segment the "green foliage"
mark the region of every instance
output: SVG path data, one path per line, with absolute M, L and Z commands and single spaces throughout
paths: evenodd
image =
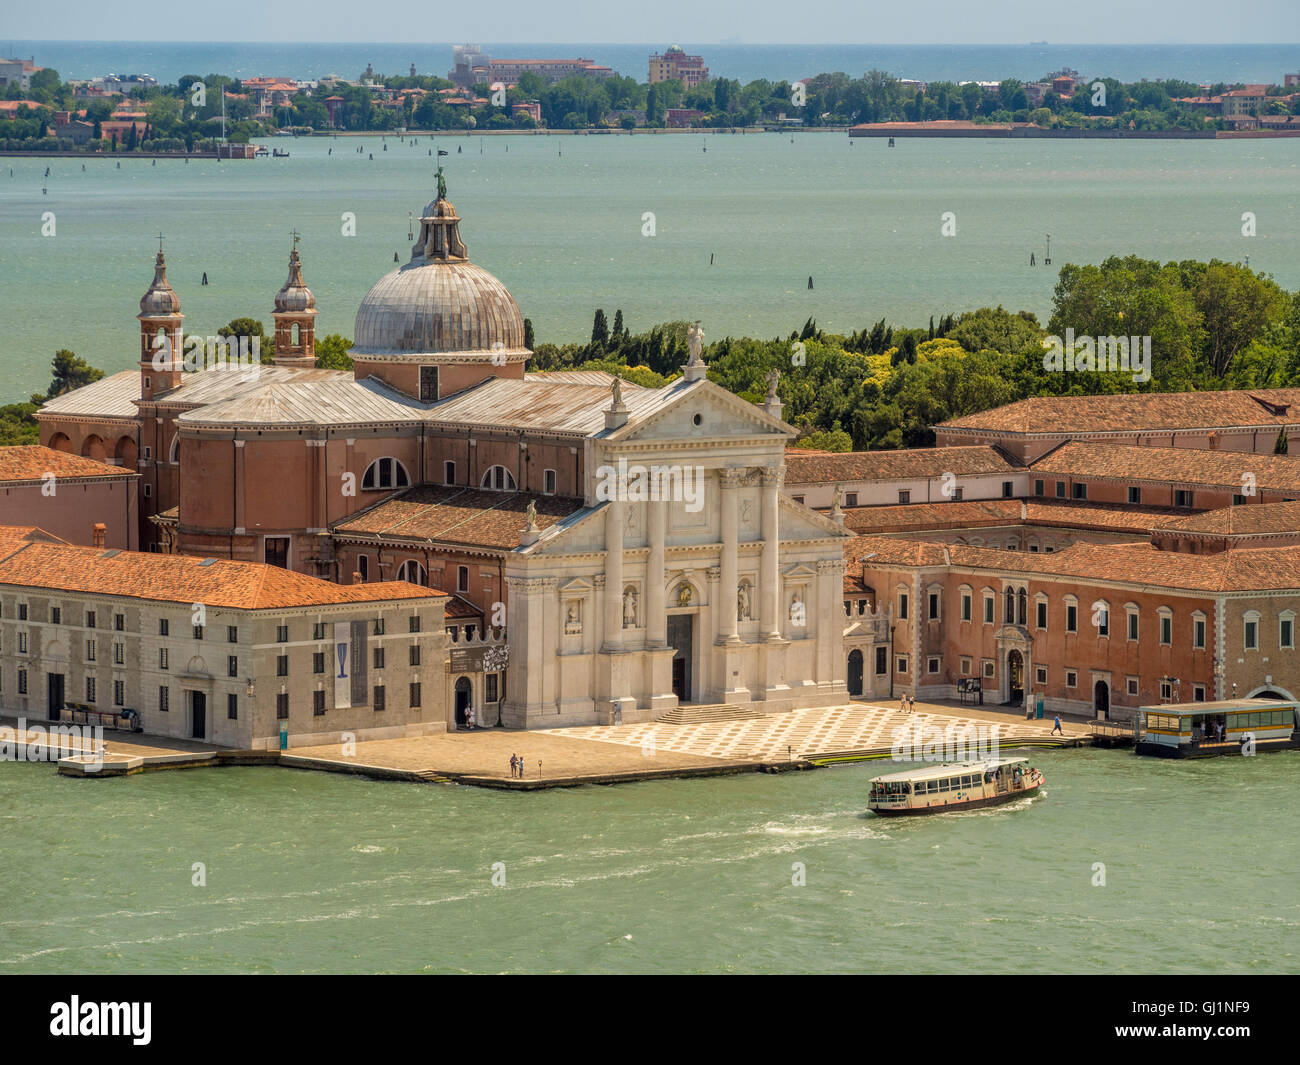
M 103 371 L 91 366 L 68 349 L 59 349 L 51 362 L 52 376 L 51 384 L 45 395 L 35 395 L 31 398 L 34 403 L 40 403 L 84 386 L 105 377 Z
M 26 445 L 39 443 L 39 426 L 33 416 L 39 406 L 34 402 L 0 405 L 0 446 Z
M 820 430 L 809 433 L 796 440 L 792 445 L 799 448 L 841 453 L 853 451 L 853 438 L 846 432 L 839 428 L 825 431 Z
M 324 369 L 349 370 L 353 369 L 353 359 L 347 354 L 353 345 L 353 341 L 338 334 L 329 334 L 317 338 L 315 343 L 316 367 Z

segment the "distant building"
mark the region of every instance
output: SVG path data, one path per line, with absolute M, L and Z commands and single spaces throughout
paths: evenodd
M 1072 97 L 1074 93 L 1076 82 L 1075 78 L 1067 75 L 1063 75 L 1052 78 L 1051 85 L 1052 91 L 1061 97 Z
M 591 77 L 601 79 L 613 76 L 613 68 L 600 65 L 587 58 L 563 59 L 492 59 L 477 46 L 461 45 L 453 48 L 453 67 L 447 78 L 460 87 L 499 82 L 510 85 L 516 84 L 520 76 L 526 73 L 534 73 L 549 85 L 574 76 Z
M 525 114 L 529 116 L 533 119 L 534 123 L 540 126 L 542 121 L 540 102 L 535 100 L 514 103 L 512 106 L 512 112 L 514 115 Z
M 36 66 L 31 60 L 11 59 L 0 59 L 0 86 L 6 86 L 16 84 L 24 91 L 29 89 L 32 75 L 43 68 Z
M 1267 98 L 1266 85 L 1249 85 L 1242 88 L 1226 92 L 1222 98 L 1222 112 L 1225 118 L 1231 118 L 1235 116 L 1248 116 L 1257 117 L 1262 109 Z
M 1294 74 L 1286 74 L 1284 77 L 1284 87 L 1300 86 L 1300 73 Z
M 681 81 L 687 89 L 693 88 L 709 80 L 709 72 L 701 56 L 686 55 L 680 46 L 674 45 L 661 54 L 654 54 L 649 57 L 648 83 L 653 84 L 673 80 Z
M 665 116 L 665 125 L 669 128 L 690 128 L 696 119 L 703 118 L 703 112 L 697 109 L 687 108 L 678 108 L 674 109 L 667 109 Z

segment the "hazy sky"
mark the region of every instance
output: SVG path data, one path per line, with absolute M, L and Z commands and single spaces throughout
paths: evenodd
M 0 39 L 65 40 L 158 40 L 382 42 L 416 41 L 566 42 L 637 43 L 681 40 L 697 43 L 739 40 L 745 43 L 1028 43 L 1227 43 L 1288 42 L 1300 40 L 1300 0 L 1063 0 L 886 0 L 664 0 L 625 2 L 614 0 L 478 0 L 470 3 L 439 4 L 424 0 L 314 0 L 309 5 L 272 0 L 230 0 L 160 4 L 155 0 L 49 0 L 29 3 L 0 14 Z

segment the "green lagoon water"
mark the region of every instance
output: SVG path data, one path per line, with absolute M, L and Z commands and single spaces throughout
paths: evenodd
M 1035 754 L 1048 779 L 1046 795 L 986 811 L 886 822 L 863 813 L 868 778 L 884 769 L 880 762 L 798 774 L 669 781 L 516 794 L 457 787 L 376 782 L 301 771 L 257 768 L 168 772 L 102 783 L 59 778 L 49 765 L 0 764 L 0 973 L 322 972 L 923 972 L 1250 973 L 1300 971 L 1299 808 L 1294 800 L 1297 754 L 1178 763 L 1136 758 L 1130 753 L 1086 750 Z M 206 865 L 207 887 L 191 885 L 194 862 Z M 793 863 L 804 863 L 807 884 L 793 886 Z M 1105 863 L 1106 886 L 1093 886 L 1096 862 Z M 504 863 L 505 885 L 491 883 L 497 862 Z
M 975 141 L 849 139 L 841 133 L 795 135 L 447 137 L 410 144 L 378 138 L 275 139 L 291 158 L 228 162 L 90 159 L 13 159 L 0 160 L 0 397 L 9 401 L 48 384 L 48 359 L 63 346 L 110 372 L 136 365 L 138 300 L 149 281 L 158 232 L 165 232 L 170 280 L 183 299 L 187 330 L 207 335 L 237 315 L 269 320 L 274 293 L 284 281 L 291 229 L 301 232 L 305 275 L 319 302 L 318 333 L 352 334 L 356 307 L 373 282 L 409 255 L 406 219 L 433 195 L 434 144 L 451 152 L 443 161 L 472 258 L 507 283 L 542 342 L 586 339 L 595 307 L 622 308 L 633 331 L 670 319 L 702 319 L 707 336 L 787 334 L 813 315 L 824 329 L 847 332 L 878 320 L 924 324 L 930 316 L 996 303 L 1046 316 L 1059 265 L 1131 253 L 1162 259 L 1244 257 L 1292 290 L 1300 287 L 1300 141 Z M 956 214 L 957 236 L 941 237 L 941 215 Z M 1258 236 L 1243 238 L 1241 215 L 1255 213 Z M 341 236 L 344 211 L 356 215 L 356 237 Z M 45 211 L 55 214 L 56 236 L 40 235 Z M 1040 265 L 1047 233 L 1051 233 L 1053 268 Z M 655 214 L 655 237 L 641 236 L 646 211 Z

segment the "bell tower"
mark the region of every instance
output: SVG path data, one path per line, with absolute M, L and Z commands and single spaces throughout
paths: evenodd
M 315 368 L 314 321 L 316 315 L 314 295 L 306 286 L 301 275 L 301 265 L 297 246 L 299 238 L 295 231 L 289 263 L 289 275 L 285 284 L 276 295 L 273 314 L 275 333 L 275 365 L 287 367 L 307 369 Z
M 156 259 L 154 280 L 141 299 L 138 318 L 141 327 L 140 358 L 141 382 L 141 399 L 148 400 L 180 386 L 183 366 L 183 338 L 181 301 L 166 279 L 162 237 Z

